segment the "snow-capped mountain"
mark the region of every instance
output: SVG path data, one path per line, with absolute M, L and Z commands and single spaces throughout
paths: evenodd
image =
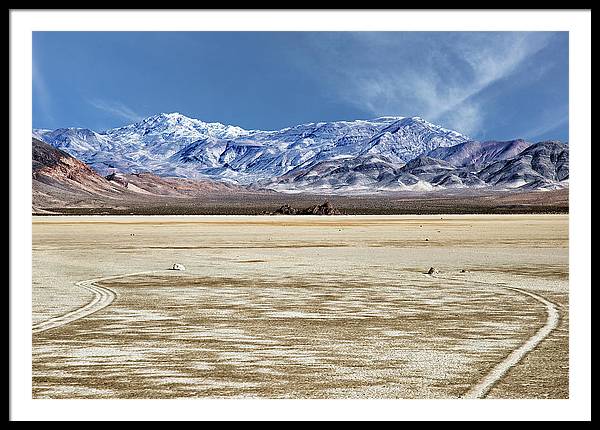
M 383 117 L 367 120 L 308 123 L 273 131 L 246 130 L 236 126 L 205 122 L 176 113 L 154 115 L 137 123 L 100 132 L 79 128 L 63 128 L 55 130 L 33 130 L 33 136 L 81 160 L 103 175 L 115 172 L 130 173 L 149 172 L 163 177 L 172 176 L 196 179 L 209 179 L 288 192 L 302 191 L 353 192 L 381 190 L 388 191 L 404 190 L 423 191 L 448 188 L 558 188 L 568 186 L 568 146 L 559 142 L 530 143 L 522 140 L 477 142 L 462 134 L 430 123 L 419 117 Z
M 449 189 L 475 189 L 489 188 L 506 190 L 511 189 L 529 190 L 536 189 L 555 189 L 568 187 L 569 171 L 569 149 L 567 144 L 559 142 L 515 143 L 520 141 L 505 141 L 487 145 L 491 151 L 465 151 L 462 143 L 446 151 L 431 152 L 418 156 L 402 166 L 372 158 L 358 157 L 340 162 L 333 161 L 320 163 L 309 169 L 296 168 L 272 183 L 268 187 L 281 191 L 329 192 L 333 193 L 387 191 L 431 191 Z M 522 151 L 516 152 L 515 145 L 525 147 Z M 436 154 L 447 159 L 434 158 Z M 469 145 L 470 148 L 476 148 L 480 145 Z
M 100 132 L 79 128 L 62 128 L 55 130 L 33 130 L 33 136 L 67 152 L 90 165 L 104 175 L 110 168 L 126 172 L 156 170 L 163 168 L 169 157 L 193 142 L 210 136 L 219 139 L 232 139 L 249 133 L 238 127 L 214 123 L 208 123 L 176 113 L 168 113 L 149 117 L 137 123 Z
M 34 136 L 84 161 L 103 174 L 114 169 L 126 172 L 151 171 L 157 174 L 188 177 L 215 177 L 242 183 L 251 183 L 280 176 L 299 166 L 309 166 L 325 161 L 363 156 L 376 156 L 393 163 L 404 163 L 423 152 L 439 147 L 446 147 L 471 140 L 460 133 L 437 126 L 420 118 L 388 117 L 365 120 L 307 123 L 274 131 L 246 130 L 239 127 L 217 123 L 208 123 L 176 113 L 152 116 L 134 124 L 101 132 L 77 128 L 63 128 L 55 130 L 34 130 Z
M 567 145 L 561 142 L 549 141 L 535 144 L 530 146 L 518 155 L 509 159 L 496 161 L 489 164 L 478 173 L 479 178 L 494 187 L 531 189 L 542 188 L 548 189 L 559 188 L 568 184 L 569 176 L 569 149 Z

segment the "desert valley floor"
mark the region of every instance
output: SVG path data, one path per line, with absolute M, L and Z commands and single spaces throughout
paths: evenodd
M 34 216 L 33 221 L 33 324 L 32 369 L 34 398 L 186 398 L 194 397 L 341 398 L 568 398 L 568 215 L 409 215 L 405 216 Z M 167 270 L 176 262 L 185 265 L 186 271 Z

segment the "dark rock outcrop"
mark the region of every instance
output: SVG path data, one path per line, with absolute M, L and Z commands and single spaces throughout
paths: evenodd
M 289 215 L 296 215 L 298 212 L 298 210 L 286 204 L 285 204 L 275 211 L 274 214 Z
M 329 202 L 326 202 L 321 205 L 316 205 L 303 209 L 297 209 L 290 206 L 286 204 L 277 209 L 273 214 L 280 215 L 341 215 L 342 213 L 331 205 Z
M 325 202 L 324 204 L 320 205 L 316 205 L 305 209 L 301 211 L 301 214 L 312 215 L 339 215 L 342 213 L 333 207 L 329 202 Z

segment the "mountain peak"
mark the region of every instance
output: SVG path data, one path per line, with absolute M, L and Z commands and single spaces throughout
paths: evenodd
M 391 121 L 389 120 L 395 121 L 403 119 L 407 117 L 399 116 L 379 116 L 381 117 L 374 118 L 373 121 Z
M 160 122 L 167 121 L 171 122 L 184 121 L 198 121 L 200 120 L 193 119 L 182 114 L 178 112 L 170 112 L 168 113 L 161 113 L 147 117 L 138 122 L 138 124 L 143 124 Z
M 193 118 L 192 118 L 178 112 L 170 112 L 166 113 L 163 113 L 159 114 L 159 117 L 170 120 L 184 120 L 197 121 L 201 122 L 203 121 Z

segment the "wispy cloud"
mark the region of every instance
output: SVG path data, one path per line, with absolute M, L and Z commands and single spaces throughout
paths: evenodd
M 432 121 L 440 121 L 449 127 L 460 131 L 466 134 L 470 134 L 482 131 L 484 126 L 483 111 L 480 104 L 476 102 L 463 102 L 454 107 L 453 109 L 445 111 L 442 116 L 438 115 L 432 117 Z
M 385 33 L 350 33 L 351 37 L 332 34 L 328 40 L 321 34 L 311 41 L 317 55 L 309 67 L 329 82 L 337 97 L 365 110 L 374 115 L 419 115 L 429 120 L 439 122 L 468 134 L 480 132 L 485 114 L 485 106 L 476 99 L 485 89 L 509 76 L 526 60 L 547 45 L 552 34 L 535 32 L 521 33 L 514 32 L 446 33 Z
M 93 99 L 88 102 L 94 107 L 112 115 L 119 118 L 135 122 L 140 121 L 143 117 L 125 105 L 119 102 L 110 102 L 103 100 Z

